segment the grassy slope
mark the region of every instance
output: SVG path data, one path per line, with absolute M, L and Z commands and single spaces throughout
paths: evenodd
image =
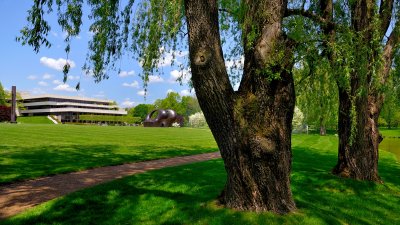
M 26 213 L 21 214 L 2 223 L 6 224 L 162 224 L 296 224 L 400 224 L 400 219 L 398 215 L 400 211 L 400 180 L 398 176 L 400 172 L 400 165 L 390 153 L 382 152 L 380 160 L 380 173 L 385 182 L 383 185 L 338 178 L 328 173 L 337 160 L 337 137 L 332 136 L 322 137 L 315 135 L 293 135 L 293 157 L 292 190 L 298 208 L 297 212 L 284 216 L 280 216 L 269 213 L 259 213 L 239 212 L 216 207 L 213 201 L 222 189 L 225 181 L 225 174 L 222 161 L 216 160 L 184 166 L 154 171 L 121 179 L 68 195 L 41 205 Z
M 139 161 L 185 155 L 197 154 L 207 152 L 213 152 L 218 150 L 209 130 L 205 129 L 173 128 L 114 127 L 61 125 L 5 124 L 0 124 L 0 183 L 23 179 L 32 178 L 46 175 L 86 169 L 87 168 L 119 164 L 126 162 Z
M 26 117 L 17 117 L 17 121 L 18 123 L 27 124 L 55 124 L 52 121 L 47 118 L 47 116 L 28 116 Z

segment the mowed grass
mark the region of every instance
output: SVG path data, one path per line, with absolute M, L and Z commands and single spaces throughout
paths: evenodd
M 218 149 L 210 131 L 206 129 L 174 128 L 115 127 L 62 125 L 12 124 L 0 124 L 0 183 L 10 182 L 18 180 L 35 178 L 48 175 L 83 170 L 89 168 L 163 158 L 204 153 L 217 151 Z
M 236 224 L 307 224 L 400 224 L 399 214 L 400 210 L 400 166 L 391 153 L 381 152 L 380 163 L 380 174 L 384 180 L 384 184 L 378 184 L 339 178 L 330 174 L 331 168 L 335 165 L 337 158 L 337 137 L 332 135 L 324 137 L 316 135 L 293 135 L 293 153 L 292 186 L 293 195 L 298 208 L 296 212 L 282 216 L 269 213 L 256 213 L 236 211 L 222 208 L 216 205 L 214 200 L 223 188 L 226 176 L 222 160 L 216 160 L 159 170 L 131 176 L 64 196 L 41 205 L 29 211 L 1 222 L 2 225 L 15 224 L 105 224 L 109 225 L 120 224 Z

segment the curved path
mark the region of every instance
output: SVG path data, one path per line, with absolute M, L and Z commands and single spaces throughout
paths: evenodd
M 38 179 L 19 182 L 4 185 L 0 185 L 0 220 L 12 216 L 36 205 L 67 194 L 81 189 L 123 177 L 152 170 L 203 161 L 219 158 L 221 154 L 218 152 L 195 155 L 178 157 L 126 164 L 96 168 L 88 170 L 40 178 Z

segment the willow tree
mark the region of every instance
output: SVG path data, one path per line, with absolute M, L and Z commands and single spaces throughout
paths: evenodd
M 333 173 L 345 177 L 363 180 L 380 181 L 378 170 L 378 145 L 382 139 L 378 129 L 378 119 L 384 98 L 384 89 L 389 77 L 395 52 L 400 42 L 400 21 L 399 16 L 400 2 L 393 0 L 365 0 L 343 1 L 321 0 L 313 2 L 308 9 L 292 10 L 296 14 L 305 16 L 319 24 L 321 31 L 325 36 L 323 44 L 325 55 L 330 61 L 331 65 L 334 70 L 339 94 L 339 144 L 337 165 L 333 168 Z
M 291 125 L 295 101 L 295 97 L 292 73 L 294 43 L 283 32 L 283 21 L 287 7 L 287 1 L 275 0 L 226 0 L 219 2 L 215 0 L 154 0 L 135 2 L 131 0 L 125 4 L 117 0 L 108 1 L 88 0 L 93 37 L 89 44 L 88 59 L 84 69 L 90 70 L 97 82 L 108 77 L 108 70 L 115 67 L 115 62 L 127 51 L 134 51 L 135 59 L 140 61 L 144 70 L 142 77 L 144 81 L 148 81 L 148 74 L 155 71 L 165 52 L 175 52 L 181 47 L 186 48 L 180 43 L 188 43 L 190 66 L 192 75 L 191 80 L 200 105 L 219 148 L 224 161 L 227 174 L 226 184 L 219 197 L 219 202 L 227 207 L 241 210 L 268 211 L 279 213 L 286 213 L 296 209 L 290 188 L 291 155 Z M 51 28 L 45 19 L 46 13 L 51 12 L 53 8 L 53 0 L 35 0 L 28 16 L 28 24 L 22 31 L 18 40 L 33 47 L 35 51 L 39 51 L 41 45 L 52 46 L 46 38 Z M 220 22 L 222 28 L 231 27 L 237 32 L 234 39 L 227 37 L 225 41 L 239 40 L 236 45 L 240 46 L 236 52 L 244 55 L 244 65 L 239 88 L 236 92 L 232 86 L 225 63 L 221 37 Z M 66 53 L 70 50 L 70 39 L 79 34 L 82 21 L 83 0 L 55 0 L 60 25 L 67 34 L 66 41 Z M 64 72 L 68 73 L 69 65 L 64 66 Z

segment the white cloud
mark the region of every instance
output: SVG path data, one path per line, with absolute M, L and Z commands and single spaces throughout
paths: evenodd
M 58 37 L 58 33 L 56 32 L 51 32 L 51 33 L 54 37 Z
M 126 82 L 122 84 L 124 87 L 139 88 L 139 84 L 138 81 L 134 81 L 131 83 L 126 83 Z
M 53 75 L 46 73 L 42 76 L 42 79 L 47 80 L 47 79 L 51 79 L 53 76 Z
M 164 80 L 162 77 L 154 75 L 150 75 L 149 77 L 148 75 L 149 81 L 149 83 L 152 83 L 163 82 Z
M 143 96 L 148 95 L 148 91 L 146 94 L 145 90 L 140 90 L 142 91 L 138 91 L 137 93 L 139 96 Z
M 136 73 L 132 70 L 130 71 L 121 71 L 119 74 L 120 77 L 123 77 L 132 76 Z
M 37 78 L 37 76 L 33 75 L 29 75 L 27 78 L 27 79 L 32 80 L 36 80 Z
M 165 52 L 165 50 L 163 46 L 161 49 L 160 47 L 160 51 L 162 55 L 158 64 L 159 67 L 171 66 L 173 59 L 176 63 L 180 64 L 178 58 L 181 58 L 187 55 L 188 55 L 188 51 L 173 51 Z
M 70 75 L 68 76 L 68 80 L 79 80 L 80 78 L 80 76 L 76 76 Z
M 32 94 L 37 95 L 42 94 L 46 94 L 46 92 L 40 88 L 34 88 L 31 92 Z
M 190 69 L 185 69 L 181 71 L 178 70 L 174 70 L 170 72 L 170 77 L 169 81 L 170 83 L 174 83 L 179 82 L 179 79 L 181 79 L 182 83 L 186 84 L 190 81 L 191 77 L 191 74 Z
M 60 71 L 62 71 L 65 64 L 68 62 L 70 66 L 70 68 L 74 68 L 75 66 L 75 62 L 71 60 L 67 60 L 62 58 L 56 59 L 45 57 L 41 57 L 40 59 L 40 63 L 50 68 Z
M 44 86 L 48 86 L 48 83 L 43 81 L 41 81 L 37 83 L 39 84 L 37 85 Z
M 183 96 L 188 96 L 193 94 L 188 90 L 185 89 L 185 90 L 180 91 L 180 95 Z
M 129 101 L 131 100 L 128 98 L 123 101 L 125 102 L 122 102 L 122 106 L 126 107 L 130 108 L 128 107 L 133 107 L 137 104 L 133 101 Z
M 59 91 L 75 92 L 76 90 L 76 89 L 71 87 L 67 84 L 62 84 L 58 85 L 58 86 L 54 88 L 54 90 Z
M 62 84 L 64 83 L 59 80 L 53 80 L 53 82 L 51 83 L 58 85 Z
M 104 92 L 105 91 L 99 91 L 97 94 L 93 95 L 94 97 L 99 98 L 105 98 L 106 96 Z
M 169 94 L 167 93 L 176 92 L 172 89 L 168 89 L 166 93 Z

